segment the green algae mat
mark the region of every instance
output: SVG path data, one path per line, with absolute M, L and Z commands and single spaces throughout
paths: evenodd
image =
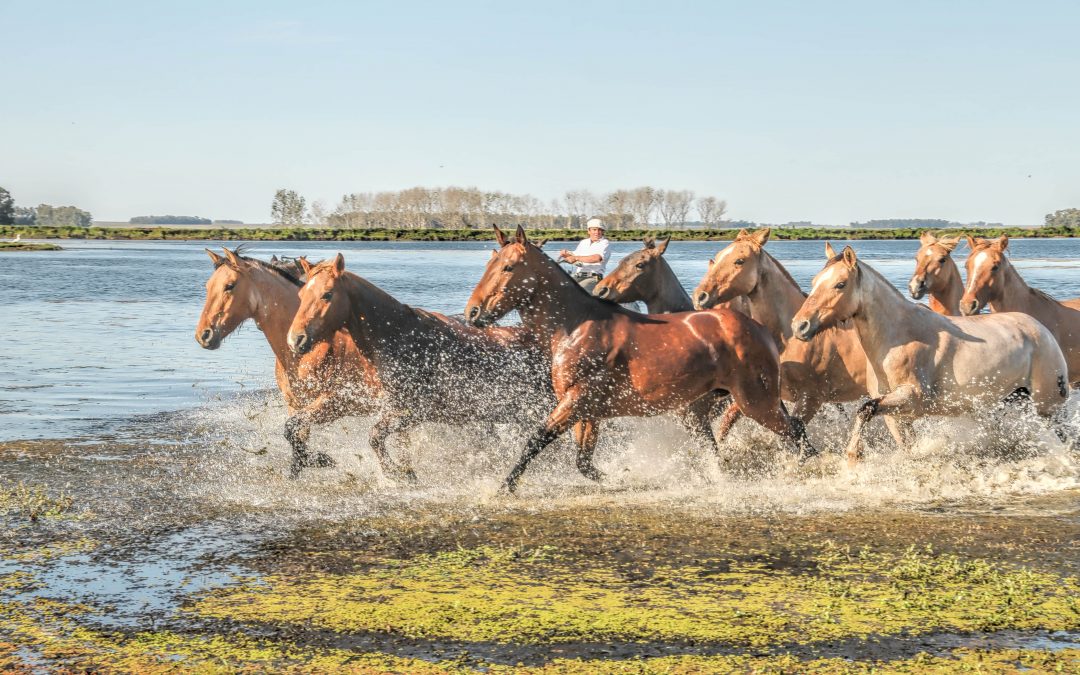
M 6 544 L 0 569 L 0 668 L 6 671 L 139 672 L 544 672 L 694 673 L 699 672 L 1080 672 L 1080 505 L 1075 495 L 1059 498 L 1053 514 L 850 513 L 809 516 L 740 517 L 675 506 L 628 507 L 615 505 L 537 508 L 511 503 L 458 513 L 415 512 L 401 517 L 303 525 L 252 537 L 249 531 L 229 556 L 203 560 L 174 581 L 165 597 L 145 589 L 144 608 L 127 611 L 93 591 L 115 563 L 153 558 L 152 536 L 138 548 L 103 537 L 58 538 L 66 520 L 81 517 L 43 493 L 25 490 L 5 496 L 6 514 L 22 517 L 25 545 Z M 172 533 L 158 535 L 165 558 L 199 546 Z M 198 537 L 230 535 L 221 524 Z M 82 565 L 80 573 L 64 575 L 64 565 Z

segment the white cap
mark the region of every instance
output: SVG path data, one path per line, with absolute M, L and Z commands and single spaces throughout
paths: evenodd
M 606 231 L 606 227 L 601 219 L 596 217 L 593 217 L 588 220 L 586 224 L 587 225 L 587 229 L 596 228 Z

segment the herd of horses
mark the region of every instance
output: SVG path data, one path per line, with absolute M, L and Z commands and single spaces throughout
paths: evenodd
M 408 306 L 346 268 L 342 254 L 313 265 L 305 259 L 260 261 L 235 250 L 207 251 L 214 265 L 195 338 L 203 348 L 214 349 L 243 322 L 254 319 L 276 356 L 276 378 L 289 411 L 284 433 L 292 448 L 291 476 L 305 468 L 333 466 L 330 456 L 307 448 L 312 426 L 350 415 L 373 415 L 369 443 L 384 475 L 409 482 L 416 479 L 408 460 L 390 453 L 389 441 L 428 421 L 463 426 L 510 424 L 525 439 L 523 451 L 503 484 L 512 493 L 529 463 L 549 444 L 570 429 L 577 445 L 576 466 L 587 479 L 603 480 L 592 460 L 602 419 L 673 413 L 723 461 L 719 444 L 742 415 L 780 436 L 803 462 L 817 453 L 804 428 L 824 404 L 860 401 L 846 453 L 850 465 L 861 459 L 863 425 L 880 414 L 901 449 L 914 441 L 912 422 L 923 415 L 965 415 L 1007 406 L 1027 407 L 1043 417 L 1061 438 L 1067 438 L 1060 413 L 1072 383 L 1080 380 L 1080 300 L 1060 302 L 1026 284 L 1005 255 L 1009 240 L 968 237 L 967 286 L 952 257 L 961 239 L 923 234 L 908 291 L 915 300 L 930 295 L 930 307 L 909 301 L 849 246 L 838 254 L 826 243 L 826 262 L 807 295 L 766 248 L 770 230 L 743 231 L 713 258 L 700 284 L 688 295 L 663 257 L 669 242 L 648 239 L 588 294 L 519 227 L 512 237 L 494 227 L 497 245 L 460 318 Z M 499 327 L 495 322 L 516 309 L 521 324 Z M 648 313 L 637 313 L 620 303 L 644 302 Z

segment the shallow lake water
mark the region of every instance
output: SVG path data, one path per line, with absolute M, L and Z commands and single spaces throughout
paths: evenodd
M 64 242 L 59 252 L 0 253 L 0 293 L 5 339 L 0 366 L 0 601 L 31 611 L 0 613 L 0 666 L 3 640 L 21 645 L 20 664 L 84 664 L 57 654 L 34 630 L 67 630 L 39 606 L 42 599 L 94 608 L 76 623 L 100 631 L 170 630 L 200 637 L 222 634 L 222 627 L 190 607 L 251 579 L 271 589 L 275 570 L 303 579 L 306 570 L 343 575 L 386 559 L 489 546 L 549 546 L 581 553 L 601 541 L 618 546 L 572 563 L 593 569 L 597 560 L 651 566 L 661 551 L 696 560 L 736 546 L 740 524 L 770 556 L 817 548 L 824 540 L 862 546 L 884 533 L 893 548 L 930 544 L 1009 566 L 1037 557 L 1044 569 L 1074 579 L 1080 558 L 1080 455 L 1033 419 L 1007 414 L 980 420 L 930 420 L 918 423 L 919 441 L 907 452 L 897 453 L 881 427 L 872 429 L 867 462 L 855 474 L 844 469 L 837 455 L 851 425 L 851 406 L 824 409 L 808 430 L 825 455 L 799 468 L 769 434 L 741 422 L 728 445 L 729 469 L 700 476 L 696 445 L 671 418 L 606 423 L 595 460 L 609 479 L 598 487 L 577 475 L 570 446 L 560 443 L 531 466 L 516 500 L 499 496 L 496 489 L 521 447 L 508 434 L 426 425 L 395 449 L 413 459 L 420 481 L 407 487 L 378 479 L 366 440 L 371 419 L 351 417 L 314 430 L 311 443 L 338 461 L 334 469 L 308 470 L 298 481 L 287 478 L 289 448 L 281 434 L 286 412 L 273 383 L 273 357 L 259 329 L 248 324 L 213 352 L 199 348 L 193 337 L 211 267 L 203 247 L 220 249 L 221 242 Z M 341 250 L 348 267 L 410 305 L 459 314 L 489 255 L 490 243 L 259 242 L 248 244 L 247 254 L 328 257 Z M 335 645 L 440 663 L 446 654 L 490 651 L 490 662 L 548 664 L 559 651 L 423 641 L 395 645 L 397 632 L 330 637 L 307 626 L 300 646 Z M 1080 296 L 1080 240 L 1012 240 L 1012 262 L 1030 283 L 1062 299 Z M 1069 650 L 1078 645 L 1074 625 L 1049 622 L 1027 632 L 1020 622 L 996 638 L 993 629 L 963 638 L 1018 648 Z M 909 240 L 853 243 L 859 254 L 903 290 L 918 246 Z M 769 249 L 805 288 L 824 262 L 823 242 L 770 242 Z M 694 287 L 722 242 L 674 242 L 665 255 L 687 289 Z M 698 650 L 662 642 L 638 649 L 630 641 L 613 649 L 621 658 L 649 654 L 730 654 L 742 647 L 710 642 Z M 936 654 L 965 645 L 958 632 L 943 629 L 925 641 Z M 901 658 L 915 653 L 905 639 L 889 634 L 874 655 Z M 605 651 L 589 638 L 567 654 L 592 658 Z M 1080 429 L 1080 396 L 1073 394 L 1067 418 Z M 640 243 L 615 243 L 612 265 Z M 630 528 L 656 537 L 657 545 L 620 533 Z M 829 655 L 862 654 L 840 642 Z M 61 497 L 69 500 L 54 513 L 40 512 Z M 801 654 L 800 650 L 776 647 L 772 653 Z M 241 622 L 254 636 L 266 631 Z M 300 630 L 284 618 L 282 631 Z

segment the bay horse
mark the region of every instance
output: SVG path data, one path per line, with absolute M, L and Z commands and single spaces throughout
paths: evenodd
M 377 372 L 383 391 L 382 403 L 368 441 L 378 457 L 387 457 L 386 441 L 390 435 L 429 421 L 460 426 L 506 422 L 509 414 L 531 425 L 541 418 L 553 401 L 548 363 L 521 327 L 480 330 L 440 314 L 405 305 L 367 280 L 345 270 L 345 260 L 339 252 L 334 259 L 313 266 L 301 259 L 308 279 L 299 292 L 299 307 L 289 329 L 287 341 L 293 353 L 301 356 L 338 331 L 346 330 Z
M 503 487 L 512 493 L 527 466 L 545 447 L 572 426 L 585 421 L 587 432 L 579 445 L 579 464 L 589 464 L 597 441 L 596 421 L 623 416 L 647 416 L 688 409 L 698 399 L 718 391 L 728 391 L 744 413 L 770 430 L 794 442 L 803 456 L 816 454 L 799 422 L 788 415 L 779 396 L 779 353 L 763 327 L 742 313 L 724 309 L 645 316 L 594 296 L 582 289 L 557 263 L 528 241 L 525 231 L 519 226 L 512 242 L 498 227 L 494 228 L 498 244 L 467 304 L 464 316 L 474 326 L 488 325 L 516 308 L 523 323 L 550 357 L 551 379 L 558 402 L 540 427 L 530 437 Z M 683 421 L 696 433 L 707 437 L 718 456 L 719 449 L 708 425 L 709 420 L 695 416 Z
M 1042 291 L 1028 286 L 1006 256 L 1009 240 L 1005 234 L 995 239 L 976 238 L 969 235 L 967 239 L 970 249 L 966 262 L 967 272 L 967 283 L 959 307 L 965 315 L 976 315 L 988 304 L 994 312 L 1021 312 L 1031 315 L 1048 328 L 1055 337 L 1069 365 L 1069 383 L 1080 384 L 1080 309 L 1075 301 L 1060 302 Z
M 225 338 L 247 320 L 252 319 L 263 333 L 275 357 L 275 378 L 286 404 L 289 416 L 285 426 L 285 436 L 292 448 L 291 476 L 296 478 L 304 467 L 330 467 L 335 463 L 326 453 L 309 454 L 307 444 L 313 424 L 329 423 L 345 416 L 371 414 L 381 390 L 378 378 L 370 361 L 361 354 L 348 333 L 340 330 L 302 356 L 293 355 L 287 343 L 288 328 L 299 305 L 298 291 L 301 284 L 295 264 L 266 263 L 225 248 L 223 257 L 206 248 L 215 269 L 206 284 L 206 300 L 195 331 L 195 339 L 204 349 L 217 350 Z
M 792 276 L 765 248 L 771 231 L 768 227 L 752 232 L 742 229 L 734 240 L 709 261 L 709 268 L 694 292 L 695 306 L 701 310 L 740 297 L 746 299 L 750 316 L 765 326 L 781 349 L 781 390 L 783 399 L 793 402 L 792 414 L 804 423 L 809 423 L 824 404 L 857 401 L 867 394 L 866 356 L 854 332 L 848 327 L 837 326 L 824 330 L 811 341 L 792 340 L 791 321 L 807 297 Z M 721 438 L 738 419 L 739 411 L 732 407 L 725 417 L 720 429 Z
M 930 309 L 946 316 L 960 316 L 960 299 L 964 294 L 964 284 L 960 279 L 960 271 L 952 257 L 952 253 L 960 242 L 960 237 L 936 237 L 933 232 L 926 231 L 919 236 L 919 249 L 915 254 L 915 272 L 908 283 L 908 290 L 913 300 L 921 300 L 925 295 L 930 294 Z
M 1027 314 L 1006 312 L 977 317 L 947 317 L 905 299 L 879 272 L 857 258 L 855 251 L 848 245 L 839 256 L 826 244 L 827 264 L 814 279 L 812 291 L 792 321 L 792 332 L 799 340 L 809 340 L 822 329 L 850 320 L 873 369 L 872 398 L 860 406 L 846 452 L 849 465 L 854 465 L 861 456 L 861 432 L 866 422 L 876 414 L 893 415 L 909 437 L 912 419 L 928 415 L 960 416 L 1006 402 L 1029 401 L 1040 416 L 1050 419 L 1061 409 L 1068 395 L 1066 361 L 1049 329 Z
M 658 314 L 694 310 L 692 300 L 663 256 L 670 242 L 670 237 L 658 242 L 652 237 L 646 237 L 643 241 L 643 248 L 629 254 L 622 259 L 613 271 L 603 278 L 592 290 L 594 296 L 622 304 L 637 302 L 644 302 L 648 314 Z M 739 298 L 725 305 L 725 307 L 749 313 L 748 309 Z

